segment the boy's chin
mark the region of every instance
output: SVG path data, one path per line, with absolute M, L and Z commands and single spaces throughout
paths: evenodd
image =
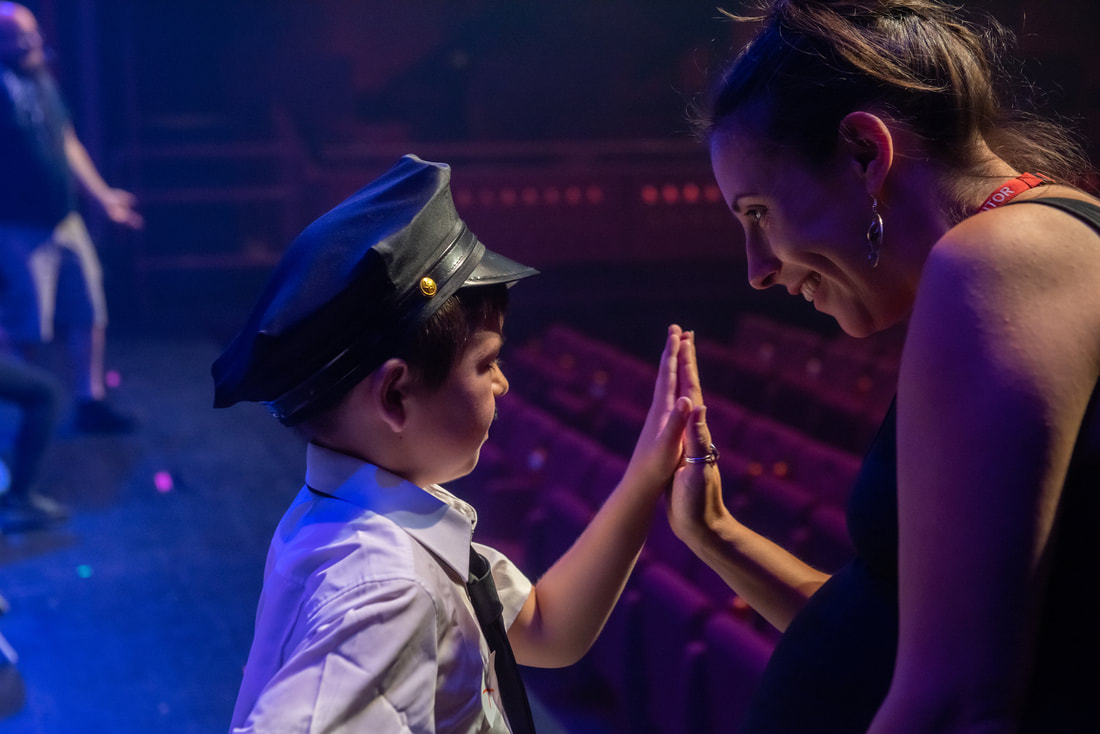
M 462 478 L 472 473 L 477 466 L 480 456 L 480 450 L 473 458 L 469 465 L 461 468 L 453 469 L 449 471 L 438 473 L 441 478 L 432 480 L 429 484 L 434 484 L 443 485 Z

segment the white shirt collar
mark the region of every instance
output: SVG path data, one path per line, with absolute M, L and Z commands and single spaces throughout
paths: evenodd
M 311 443 L 307 447 L 306 485 L 310 488 L 345 501 L 389 519 L 450 566 L 463 579 L 469 578 L 469 555 L 473 532 L 477 517 L 473 507 L 436 484 L 421 488 L 381 468 L 351 456 Z

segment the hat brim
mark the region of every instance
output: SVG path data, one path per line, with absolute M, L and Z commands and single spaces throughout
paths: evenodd
M 482 258 L 473 271 L 463 284 L 463 287 L 486 285 L 507 284 L 538 274 L 538 270 L 521 264 L 496 252 L 486 249 Z

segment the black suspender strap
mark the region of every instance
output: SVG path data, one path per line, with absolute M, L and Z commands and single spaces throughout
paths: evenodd
M 467 589 L 479 623 L 491 651 L 495 653 L 495 669 L 505 712 L 513 734 L 534 734 L 535 729 L 529 704 L 518 666 L 509 642 L 503 620 L 503 607 L 499 599 L 488 561 L 471 546 L 470 553 L 470 578 L 467 584 Z

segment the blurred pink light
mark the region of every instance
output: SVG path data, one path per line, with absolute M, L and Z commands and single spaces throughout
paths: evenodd
M 171 474 L 166 471 L 157 471 L 154 476 L 154 484 L 158 492 L 165 493 L 170 491 L 174 488 L 174 483 Z
M 108 370 L 104 376 L 104 380 L 107 387 L 116 388 L 121 384 L 121 374 L 116 370 Z

